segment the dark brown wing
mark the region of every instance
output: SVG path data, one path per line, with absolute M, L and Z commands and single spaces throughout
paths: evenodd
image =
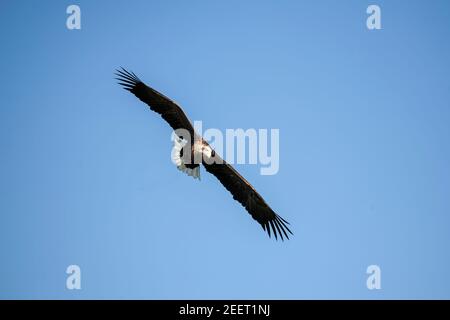
M 146 85 L 133 73 L 122 68 L 121 70 L 117 70 L 116 75 L 120 85 L 121 85 L 127 90 L 131 92 L 138 98 L 145 103 L 150 106 L 150 109 L 160 114 L 165 121 L 175 130 L 180 129 L 184 129 L 189 131 L 192 137 L 194 137 L 194 130 L 192 125 L 183 111 L 175 102 L 162 94 Z
M 293 234 L 287 226 L 289 223 L 274 212 L 267 204 L 264 200 L 248 181 L 244 178 L 230 165 L 216 155 L 216 160 L 220 160 L 212 164 L 208 164 L 204 160 L 203 164 L 206 170 L 215 176 L 230 193 L 232 194 L 233 198 L 246 208 L 246 209 L 255 220 L 260 223 L 263 229 L 268 232 L 269 238 L 272 232 L 277 240 L 279 235 L 283 241 L 284 239 L 283 234 L 288 240 L 289 238 L 288 233 Z

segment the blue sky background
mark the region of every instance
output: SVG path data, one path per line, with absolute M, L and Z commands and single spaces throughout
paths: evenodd
M 450 216 L 450 81 L 450 3 L 446 1 L 233 1 L 0 1 L 1 71 L 0 96 L 0 298 L 106 298 L 193 299 L 244 298 L 267 299 L 333 298 L 450 298 Z M 285 243 L 268 238 L 240 205 L 236 203 L 216 179 L 203 171 L 201 183 L 179 172 L 170 161 L 170 128 L 146 106 L 115 84 L 112 71 L 120 65 L 131 69 L 148 83 L 180 103 L 192 120 L 202 120 L 205 128 L 280 128 L 280 172 L 273 176 L 261 176 L 257 165 L 239 165 L 238 170 L 254 185 L 276 212 L 291 222 L 295 236 Z M 382 10 L 382 31 L 369 31 L 366 27 L 367 5 L 378 4 Z M 82 8 L 82 30 L 66 29 L 66 7 L 74 3 Z M 67 265 L 78 264 L 82 271 L 82 290 L 65 289 Z M 382 289 L 371 291 L 366 288 L 366 268 L 375 263 L 382 269 Z

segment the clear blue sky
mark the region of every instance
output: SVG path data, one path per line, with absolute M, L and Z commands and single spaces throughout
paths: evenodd
M 450 195 L 450 45 L 450 3 L 446 1 L 255 1 L 50 1 L 0 1 L 1 70 L 0 95 L 0 298 L 193 298 L 265 298 L 269 299 L 326 298 L 450 298 Z M 180 103 L 192 120 L 201 120 L 206 128 L 280 128 L 280 172 L 273 176 L 261 176 L 257 165 L 241 165 L 237 168 L 254 185 L 276 212 L 291 222 L 295 236 L 286 243 L 270 240 L 240 205 L 236 203 L 216 179 L 203 171 L 201 183 L 179 172 L 170 161 L 170 128 L 154 113 L 115 83 L 112 72 L 120 65 L 131 69 L 148 83 Z M 65 287 L 67 265 L 78 264 L 82 271 L 82 290 L 69 291 Z M 66 6 L 75 3 L 82 8 L 82 30 L 66 29 Z M 367 5 L 379 4 L 382 11 L 382 30 L 370 31 L 366 28 Z M 382 290 L 366 289 L 366 268 L 373 263 L 382 269 Z

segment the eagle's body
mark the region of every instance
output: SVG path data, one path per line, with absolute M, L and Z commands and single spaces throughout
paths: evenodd
M 274 212 L 248 181 L 244 178 L 230 165 L 221 158 L 202 137 L 198 135 L 180 106 L 166 96 L 147 86 L 133 73 L 121 68 L 116 74 L 122 86 L 148 105 L 154 111 L 161 115 L 175 131 L 174 147 L 172 157 L 172 161 L 176 164 L 178 169 L 195 178 L 200 179 L 200 165 L 204 166 L 207 171 L 215 176 L 232 195 L 235 200 L 239 202 L 262 227 L 270 237 L 272 232 L 277 240 L 279 235 L 282 240 L 289 239 L 288 233 L 292 233 L 288 227 L 289 223 Z M 187 135 L 190 139 L 185 140 L 183 135 Z
M 174 146 L 172 157 L 173 162 L 176 164 L 178 169 L 184 172 L 190 176 L 200 179 L 200 166 L 205 159 L 207 161 L 216 154 L 214 151 L 205 140 L 199 138 L 195 139 L 193 143 L 188 143 L 179 137 L 175 137 Z M 186 144 L 182 143 L 185 142 Z

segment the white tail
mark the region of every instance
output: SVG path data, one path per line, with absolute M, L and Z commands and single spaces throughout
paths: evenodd
M 188 168 L 183 163 L 179 166 L 176 167 L 181 171 L 184 172 L 188 175 L 194 177 L 192 178 L 197 179 L 201 180 L 200 177 L 200 166 L 195 167 L 194 169 Z

